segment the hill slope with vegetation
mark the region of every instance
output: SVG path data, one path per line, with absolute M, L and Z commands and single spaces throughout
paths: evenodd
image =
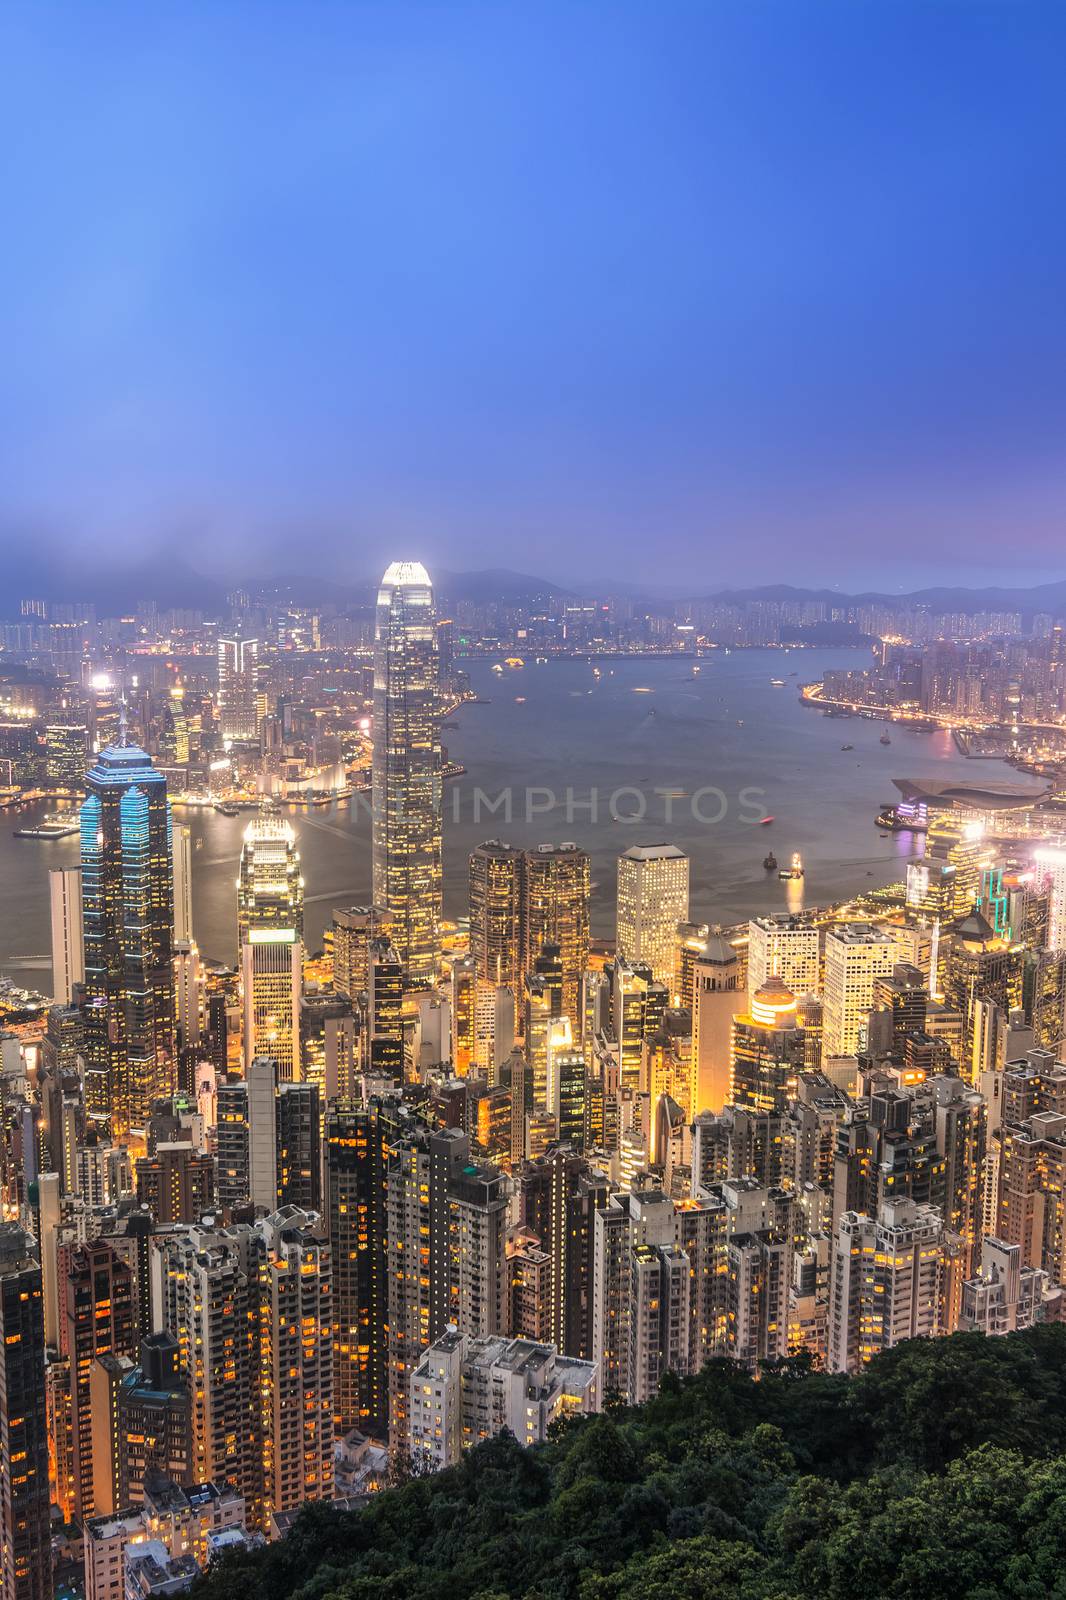
M 665 1379 L 661 1394 L 647 1406 L 564 1423 L 550 1443 L 526 1452 L 507 1435 L 477 1448 L 454 1470 L 400 1484 L 355 1513 L 309 1505 L 287 1539 L 261 1552 L 223 1558 L 197 1586 L 197 1600 L 560 1600 L 985 1600 L 1066 1597 L 1066 1326 L 1048 1326 L 998 1339 L 972 1334 L 899 1346 L 853 1379 L 813 1371 L 802 1360 L 753 1380 L 727 1362 L 712 1363 L 694 1380 Z

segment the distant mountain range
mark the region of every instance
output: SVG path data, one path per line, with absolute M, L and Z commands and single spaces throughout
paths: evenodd
M 809 589 L 783 584 L 752 588 L 715 591 L 702 598 L 723 602 L 816 600 L 836 605 L 865 603 L 898 606 L 907 604 L 928 606 L 936 610 L 1020 610 L 1030 612 L 1057 612 L 1066 608 L 1066 579 L 1027 588 L 988 587 L 978 588 L 947 586 L 927 588 L 904 593 L 868 592 L 846 594 L 834 589 Z
M 267 590 L 301 605 L 332 603 L 345 607 L 373 605 L 378 581 L 376 574 L 351 582 L 300 576 L 263 580 L 256 575 L 225 581 L 204 576 L 178 559 L 152 558 L 136 568 L 73 573 L 53 570 L 28 557 L 7 575 L 8 615 L 14 614 L 23 595 L 58 601 L 87 600 L 95 604 L 100 614 L 115 615 L 131 611 L 140 600 L 220 614 L 226 610 L 226 595 L 236 587 Z M 936 610 L 1014 610 L 1066 615 L 1066 579 L 1030 587 L 990 587 L 940 586 L 899 593 L 872 591 L 850 594 L 833 589 L 778 584 L 707 591 L 699 599 L 729 603 L 756 601 L 820 601 L 837 606 L 855 604 L 924 605 Z M 610 580 L 595 588 L 584 582 L 565 586 L 550 579 L 499 568 L 459 573 L 433 566 L 432 573 L 438 598 L 447 607 L 461 601 L 483 605 L 495 601 L 514 606 L 615 594 L 656 607 L 674 603 L 655 587 Z

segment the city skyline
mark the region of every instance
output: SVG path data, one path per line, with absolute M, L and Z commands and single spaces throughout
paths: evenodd
M 0 271 L 14 326 L 0 394 L 0 550 L 8 570 L 34 575 L 26 555 L 69 575 L 129 568 L 167 551 L 211 575 L 289 573 L 295 544 L 305 572 L 350 581 L 378 570 L 385 546 L 458 571 L 492 563 L 587 583 L 609 564 L 631 581 L 815 583 L 863 588 L 1058 578 L 1065 321 L 1058 288 L 1066 255 L 1066 226 L 1054 202 L 1064 119 L 1055 67 L 1066 26 L 1059 6 L 774 4 L 500 10 L 313 7 L 315 22 L 238 5 L 213 18 L 111 5 L 106 25 L 81 12 L 7 8 L 2 39 L 11 69 L 14 241 Z

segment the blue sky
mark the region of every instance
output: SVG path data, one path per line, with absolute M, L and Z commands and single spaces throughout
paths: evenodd
M 421 4 L 20 5 L 0 10 L 5 220 L 0 289 L 7 316 L 0 376 L 0 541 L 10 572 L 46 558 L 70 570 L 173 552 L 208 573 L 316 573 L 359 579 L 398 554 L 457 569 L 501 565 L 552 576 L 717 584 L 769 581 L 892 587 L 934 582 L 1035 582 L 1061 576 L 1066 485 L 1066 208 L 1063 204 L 1066 7 L 1023 0 L 725 0 L 548 4 Z

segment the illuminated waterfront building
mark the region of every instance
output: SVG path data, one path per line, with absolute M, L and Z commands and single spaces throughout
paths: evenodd
M 392 936 L 410 988 L 432 987 L 438 974 L 442 884 L 442 788 L 438 706 L 438 660 L 432 586 L 421 563 L 395 562 L 386 570 L 378 593 L 375 649 L 372 782 L 373 838 L 373 895 L 376 904 L 387 908 L 393 920 Z
M 263 810 L 245 830 L 238 883 L 238 929 L 243 997 L 243 1041 L 246 1066 L 257 1056 L 269 1056 L 277 1061 L 283 1079 L 299 1078 L 299 1010 L 302 987 L 303 885 L 294 829 L 280 817 Z
M 590 941 L 590 859 L 587 853 L 572 842 L 557 845 L 543 844 L 527 852 L 525 900 L 523 910 L 523 958 L 526 971 L 531 970 L 545 945 L 558 945 L 562 966 L 562 1012 L 574 1019 L 578 1018 L 582 979 L 588 964 Z
M 677 925 L 687 921 L 689 900 L 689 859 L 676 845 L 662 844 L 650 846 L 633 846 L 619 857 L 617 869 L 617 922 L 616 951 L 619 958 L 634 966 L 639 963 L 650 967 L 656 981 L 671 987 L 673 982 Z
M 258 740 L 258 700 L 259 640 L 245 637 L 236 632 L 218 639 L 218 691 L 221 733 L 225 743 L 248 744 Z
M 87 760 L 88 737 L 84 723 L 57 722 L 45 724 L 45 751 L 46 775 L 49 782 L 60 788 L 80 794 L 84 782 Z
M 93 1119 L 110 1122 L 113 1136 L 144 1128 L 152 1101 L 171 1092 L 174 1079 L 174 1010 L 172 956 L 172 885 L 171 822 L 165 780 L 143 750 L 132 744 L 105 748 L 86 776 L 86 797 L 80 809 L 83 935 L 86 1003 L 86 1106 Z

